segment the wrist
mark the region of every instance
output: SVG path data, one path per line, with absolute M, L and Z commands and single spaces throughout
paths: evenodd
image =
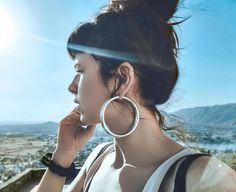
M 57 151 L 55 151 L 52 156 L 52 160 L 61 166 L 65 168 L 69 168 L 73 162 L 75 157 L 75 154 L 69 154 L 61 153 Z
M 54 158 L 52 153 L 47 153 L 40 159 L 41 163 L 48 167 L 51 172 L 61 177 L 66 177 L 71 178 L 69 177 L 74 177 L 75 174 L 76 176 L 76 170 L 75 165 L 73 161 L 73 158 L 72 160 L 63 158 L 61 158 L 55 154 L 54 153 Z

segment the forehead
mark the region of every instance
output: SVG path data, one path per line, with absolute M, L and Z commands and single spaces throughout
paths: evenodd
M 93 56 L 89 54 L 85 53 L 79 53 L 75 55 L 75 63 L 74 67 L 76 68 L 77 67 L 86 67 L 84 66 L 88 67 L 97 63 Z
M 75 55 L 75 59 L 76 63 L 80 64 L 78 65 L 83 65 L 89 61 L 90 62 L 94 60 L 92 56 L 88 54 L 84 53 L 80 53 Z

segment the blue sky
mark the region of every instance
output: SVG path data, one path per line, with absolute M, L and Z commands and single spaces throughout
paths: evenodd
M 66 50 L 66 43 L 69 35 L 79 22 L 86 21 L 98 12 L 98 8 L 110 1 L 107 0 L 63 0 L 59 2 L 55 0 L 0 0 L 0 7 L 0 58 L 0 121 L 54 121 L 58 122 L 75 107 L 74 101 L 74 96 L 67 91 L 68 86 L 74 76 L 73 62 L 69 57 Z M 191 18 L 180 25 L 180 29 L 176 28 L 180 41 L 180 46 L 184 48 L 181 52 L 178 61 L 180 72 L 180 77 L 173 93 L 169 101 L 164 105 L 159 107 L 169 112 L 188 107 L 236 103 L 236 48 L 234 44 L 236 43 L 236 29 L 235 24 L 236 14 L 235 9 L 236 5 L 236 1 L 230 0 L 193 0 L 190 2 L 185 1 L 185 8 L 180 8 L 177 16 L 187 16 L 192 15 Z M 14 34 L 4 33 L 3 30 L 9 28 L 11 23 L 14 28 Z M 11 39 L 14 39 L 9 46 Z M 6 13 L 1 15 L 1 11 Z

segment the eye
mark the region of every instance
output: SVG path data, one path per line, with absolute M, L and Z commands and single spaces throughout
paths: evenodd
M 75 71 L 78 73 L 82 73 L 84 71 L 78 70 Z

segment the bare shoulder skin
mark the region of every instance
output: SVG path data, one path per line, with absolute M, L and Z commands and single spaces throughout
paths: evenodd
M 236 190 L 236 172 L 232 169 L 226 164 L 218 159 L 214 157 L 210 157 L 204 156 L 195 160 L 191 165 L 187 173 L 187 191 L 197 192 L 208 192 L 212 191 L 217 192 L 235 192 Z
M 186 179 L 186 192 L 210 192 L 212 191 L 217 192 L 236 192 L 236 172 L 232 169 L 226 164 L 214 157 L 202 156 L 193 161 L 189 168 L 187 172 Z M 177 171 L 177 169 L 183 160 L 180 160 L 173 169 L 168 172 L 161 186 L 160 191 L 161 192 L 173 191 L 174 187 L 175 176 Z

